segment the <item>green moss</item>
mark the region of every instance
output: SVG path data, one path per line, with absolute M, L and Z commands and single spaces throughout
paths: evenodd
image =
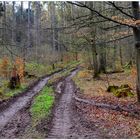
M 108 92 L 112 92 L 116 91 L 119 87 L 114 85 L 110 85 L 107 89 Z
M 134 95 L 134 93 L 133 93 L 131 88 L 130 88 L 128 84 L 123 84 L 125 85 L 123 85 L 119 86 L 121 87 L 117 86 L 112 85 L 114 86 L 109 86 L 107 90 L 108 92 L 112 92 L 115 96 L 119 98 L 124 97 L 133 97 Z
M 38 96 L 36 98 L 35 96 L 34 102 L 31 107 L 30 110 L 32 117 L 32 123 L 33 125 L 37 125 L 43 118 L 48 116 L 50 112 L 54 102 L 54 96 L 52 87 L 45 86 Z

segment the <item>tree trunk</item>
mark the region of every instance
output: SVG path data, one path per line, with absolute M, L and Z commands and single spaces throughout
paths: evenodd
M 98 65 L 97 54 L 98 56 L 95 44 L 94 40 L 92 43 L 92 47 L 91 45 L 92 49 L 92 54 L 93 62 L 94 72 L 93 76 L 94 78 L 98 77 L 99 72 Z
M 38 53 L 39 49 L 38 48 L 40 45 L 40 30 L 39 32 L 40 26 L 40 11 L 41 13 L 40 7 L 40 3 L 41 2 L 37 1 L 35 3 L 35 14 L 34 19 L 35 33 L 36 34 L 35 37 L 35 47 L 36 45 L 35 49 L 36 59 L 36 63 L 39 63 L 39 58 Z
M 121 45 L 119 49 L 120 55 L 120 62 L 122 68 L 123 66 L 123 60 L 122 51 L 122 47 Z
M 15 25 L 15 2 L 13 0 L 12 4 L 13 2 L 12 7 L 12 43 L 14 43 L 15 39 L 15 35 L 14 31 Z
M 97 53 L 96 44 L 95 40 L 96 42 L 96 28 L 94 24 L 93 26 L 95 27 L 92 27 L 91 32 L 92 39 L 91 43 L 92 55 L 93 62 L 94 72 L 93 76 L 94 78 L 98 77 L 99 73 L 99 69 L 97 56 L 98 54 Z M 94 6 L 96 6 L 92 3 L 94 2 L 89 2 L 91 8 L 94 8 L 92 7 L 96 8 Z M 91 11 L 91 20 L 93 17 L 93 11 Z
M 30 46 L 30 1 L 28 1 L 28 49 Z
M 6 39 L 6 33 L 7 35 L 6 30 L 7 32 L 6 27 L 8 27 L 4 24 L 6 24 L 6 2 L 3 3 L 5 4 L 3 4 L 5 12 L 4 12 L 3 25 L 4 30 L 3 33 L 3 39 L 5 45 Z M 4 49 L 5 47 L 4 45 L 3 48 L 3 54 L 4 52 L 5 53 Z M 2 55 L 4 56 L 6 54 Z
M 135 40 L 136 54 L 136 59 L 137 73 L 137 84 L 136 82 L 137 86 L 136 84 L 137 90 L 137 98 L 139 103 L 140 101 L 140 32 L 139 27 L 135 27 L 134 29 L 133 27 L 133 31 Z M 139 2 L 132 2 L 133 14 L 136 20 L 140 20 L 139 9 Z
M 100 51 L 100 59 L 99 72 L 101 72 L 105 73 L 106 71 L 106 50 L 105 46 L 102 46 L 105 44 L 102 44 Z
M 53 51 L 58 51 L 58 42 L 57 44 L 58 36 L 58 30 L 56 29 L 57 27 L 57 23 L 55 9 L 55 3 L 54 2 L 50 2 L 50 16 L 51 22 L 52 34 L 51 38 L 52 48 Z
M 117 54 L 116 45 L 114 41 L 113 45 L 114 43 L 113 50 L 114 48 L 113 53 L 114 53 L 113 56 L 113 64 L 112 62 L 113 67 L 112 65 L 113 71 L 116 71 L 116 52 Z

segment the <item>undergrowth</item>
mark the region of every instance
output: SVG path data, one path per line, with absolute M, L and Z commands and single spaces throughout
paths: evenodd
M 13 90 L 9 89 L 8 87 L 9 79 L 7 78 L 0 77 L 1 82 L 0 85 L 0 101 L 9 99 L 10 98 L 24 91 L 24 89 L 37 80 L 38 78 L 44 76 L 42 75 L 51 74 L 53 72 L 54 72 L 60 69 L 67 68 L 68 70 L 63 73 L 58 75 L 59 76 L 54 76 L 54 79 L 50 80 L 50 83 L 52 83 L 58 79 L 56 78 L 59 78 L 63 76 L 68 75 L 70 70 L 75 67 L 80 63 L 76 61 L 72 61 L 68 63 L 65 63 L 59 62 L 55 64 L 55 69 L 53 70 L 51 65 L 48 65 L 38 64 L 34 62 L 26 63 L 25 70 L 25 71 L 29 73 L 27 74 L 33 75 L 33 76 L 29 78 L 27 77 L 24 78 L 24 83 L 21 83 L 21 87 L 17 89 Z M 9 60 L 9 62 L 11 66 L 11 62 Z M 1 63 L 1 58 L 0 61 Z
M 24 92 L 27 87 L 25 84 L 22 84 L 19 88 L 11 90 L 3 86 L 4 87 L 0 87 L 0 101 L 8 99 L 14 96 L 23 92 L 23 90 Z

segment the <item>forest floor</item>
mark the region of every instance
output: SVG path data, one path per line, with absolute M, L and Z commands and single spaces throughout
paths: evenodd
M 7 108 L 0 112 L 0 119 L 4 121 L 0 121 L 0 138 L 140 138 L 140 113 L 139 115 L 140 108 L 140 104 L 137 103 L 136 99 L 136 95 L 130 97 L 126 97 L 118 98 L 111 93 L 108 93 L 107 91 L 108 81 L 110 85 L 117 85 L 128 84 L 132 89 L 134 93 L 136 92 L 135 85 L 135 79 L 136 77 L 128 72 L 109 74 L 101 74 L 98 79 L 92 79 L 92 72 L 85 70 L 71 70 L 71 71 L 61 74 L 57 73 L 53 75 L 42 80 L 25 94 L 16 100 Z M 46 83 L 54 86 L 53 94 L 48 92 L 48 96 L 54 96 L 55 100 L 51 104 L 49 110 L 35 110 L 35 114 L 33 115 L 31 109 L 34 104 L 36 108 L 32 109 L 33 110 L 39 108 L 39 104 L 36 104 L 35 98 L 41 95 L 40 90 L 44 87 Z M 45 113 L 42 117 L 39 115 Z M 46 103 L 48 100 L 44 100 Z M 111 108 L 112 106 L 117 108 Z M 45 112 L 48 111 L 48 114 Z M 43 98 L 46 96 L 42 96 Z M 44 105 L 43 99 L 42 101 Z
M 135 84 L 136 82 L 136 76 L 132 73 L 130 71 L 126 71 L 121 73 L 107 74 L 101 74 L 99 78 L 93 79 L 92 76 L 92 71 L 91 74 L 88 70 L 88 73 L 89 74 L 85 74 L 86 69 L 82 70 L 73 78 L 78 88 L 76 91 L 76 96 L 79 100 L 75 100 L 75 105 L 77 109 L 77 112 L 81 113 L 81 114 L 86 120 L 88 122 L 95 125 L 98 129 L 101 129 L 101 131 L 104 136 L 104 138 L 140 138 L 140 113 L 139 115 L 140 109 L 140 105 L 137 101 Z M 134 96 L 123 97 L 119 98 L 114 95 L 113 93 L 109 92 L 107 92 L 108 83 L 109 81 L 109 85 L 114 85 L 119 86 L 124 84 L 128 84 L 131 88 L 134 94 Z

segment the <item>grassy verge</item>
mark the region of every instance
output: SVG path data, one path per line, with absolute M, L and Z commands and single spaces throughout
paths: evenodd
M 33 103 L 30 109 L 31 114 L 32 118 L 32 122 L 33 126 L 37 125 L 42 118 L 43 120 L 43 118 L 48 116 L 54 103 L 54 92 L 52 87 L 45 86 L 38 96 L 35 98 Z
M 31 122 L 30 124 L 26 129 L 22 137 L 23 138 L 34 138 L 36 139 L 45 138 L 45 133 L 41 131 L 39 131 L 37 130 L 37 126 L 41 123 L 41 119 L 42 121 L 45 117 L 46 121 L 49 116 L 52 110 L 53 104 L 54 106 L 55 98 L 53 88 L 48 86 L 45 86 L 42 90 L 38 95 L 39 96 L 36 96 L 31 107 L 29 111 L 30 111 L 31 115 Z
M 23 92 L 23 90 L 24 92 L 27 87 L 25 84 L 23 84 L 19 87 L 21 88 L 11 90 L 11 89 L 5 87 L 1 87 L 0 90 L 0 101 L 6 100 L 18 94 Z

